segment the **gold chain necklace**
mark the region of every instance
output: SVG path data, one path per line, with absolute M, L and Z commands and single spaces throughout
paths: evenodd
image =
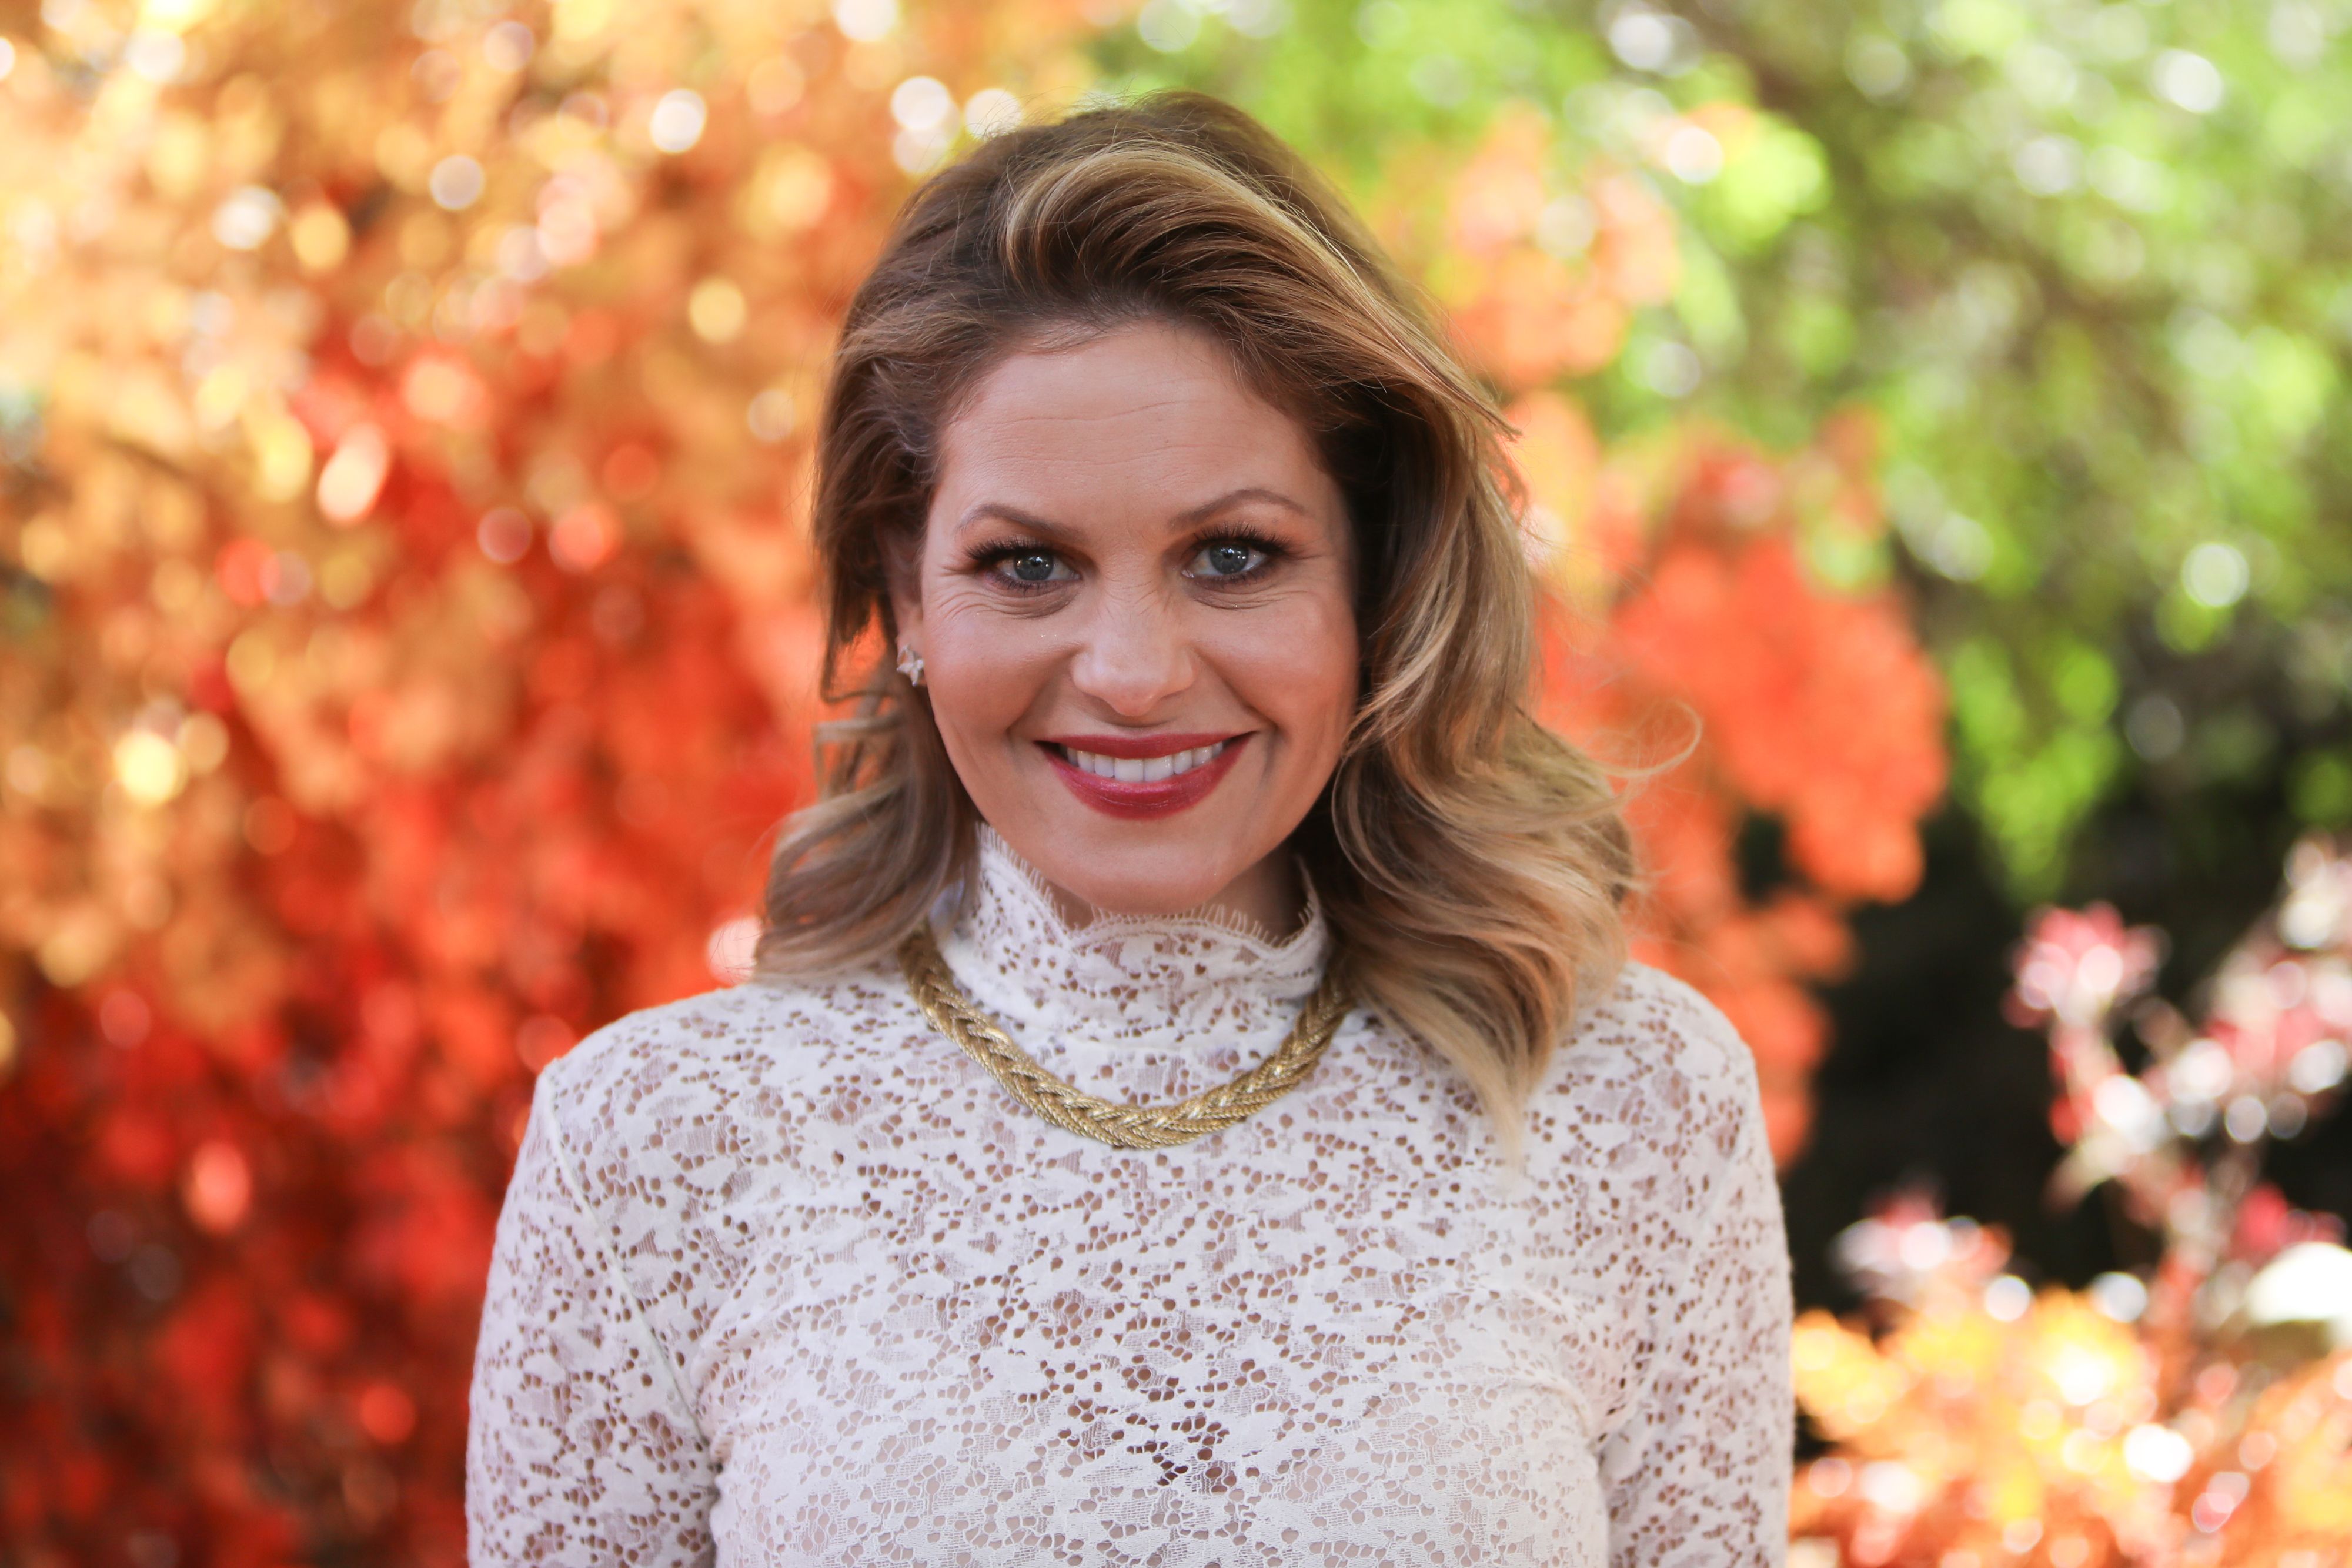
M 1126 1149 L 1169 1147 L 1232 1126 L 1294 1088 L 1308 1075 L 1351 1006 L 1334 964 L 1306 1005 L 1290 1033 L 1273 1055 L 1224 1084 L 1180 1102 L 1157 1106 L 1115 1103 L 1085 1092 L 1044 1070 L 965 996 L 955 982 L 927 925 L 919 927 L 902 943 L 898 955 L 916 1001 L 934 1026 L 990 1072 L 1016 1099 L 1059 1127 Z

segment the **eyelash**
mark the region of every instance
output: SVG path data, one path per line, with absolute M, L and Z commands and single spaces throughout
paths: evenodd
M 1258 552 L 1264 558 L 1258 564 L 1239 574 L 1213 577 L 1209 580 L 1223 585 L 1234 585 L 1253 582 L 1286 556 L 1286 551 L 1281 543 L 1271 536 L 1244 526 L 1227 528 L 1192 541 L 1193 557 L 1211 548 L 1222 545 L 1242 545 Z
M 1011 559 L 1026 555 L 1054 556 L 1055 552 L 1048 548 L 1031 542 L 1016 540 L 985 542 L 972 548 L 968 557 L 971 570 L 987 575 L 998 585 L 1021 593 L 1041 592 L 1057 586 L 1054 581 L 1024 582 L 999 570 Z
M 973 570 L 988 574 L 998 585 L 1020 593 L 1041 593 L 1060 585 L 1055 581 L 1025 582 L 999 570 L 1010 559 L 1027 555 L 1056 556 L 1053 549 L 1028 541 L 1010 539 L 984 542 L 971 549 L 967 558 Z M 1234 544 L 1250 548 L 1265 559 L 1243 573 L 1207 579 L 1223 587 L 1255 581 L 1287 553 L 1280 542 L 1270 536 L 1242 525 L 1202 535 L 1192 543 L 1192 557 L 1214 546 Z

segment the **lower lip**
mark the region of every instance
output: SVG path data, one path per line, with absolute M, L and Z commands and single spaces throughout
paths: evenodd
M 1103 778 L 1075 766 L 1050 745 L 1040 747 L 1065 784 L 1085 803 L 1108 815 L 1127 819 L 1149 819 L 1167 816 L 1187 810 L 1207 797 L 1234 764 L 1248 736 L 1230 739 L 1216 757 L 1185 773 L 1157 781 L 1125 781 Z

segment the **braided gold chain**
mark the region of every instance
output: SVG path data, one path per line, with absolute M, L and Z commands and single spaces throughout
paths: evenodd
M 1305 1007 L 1286 1039 L 1270 1057 L 1229 1082 L 1180 1102 L 1159 1105 L 1121 1104 L 1085 1092 L 1045 1071 L 971 1002 L 954 980 L 927 925 L 908 936 L 898 953 L 917 1004 L 936 1028 L 991 1073 L 1014 1098 L 1057 1126 L 1123 1149 L 1170 1147 L 1231 1126 L 1292 1090 L 1310 1073 L 1351 1006 L 1334 964 Z

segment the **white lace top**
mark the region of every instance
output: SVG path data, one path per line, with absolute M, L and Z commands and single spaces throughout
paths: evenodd
M 474 1563 L 1098 1565 L 1780 1563 L 1791 1444 L 1787 1257 L 1749 1056 L 1722 1017 L 1683 984 L 1637 966 L 1580 1026 L 1530 1108 L 1524 1171 L 1507 1176 L 1470 1094 L 1414 1038 L 1359 1009 L 1300 1089 L 1238 1127 L 1164 1152 L 1122 1152 L 1058 1130 L 1026 1111 L 923 1019 L 892 965 L 823 982 L 750 983 L 628 1016 L 543 1073 L 499 1227 L 475 1373 L 467 1494 Z M 1051 1071 L 1107 1097 L 1174 1099 L 1229 1077 L 1277 1045 L 1320 975 L 1328 939 L 1319 914 L 1278 946 L 1203 919 L 1108 919 L 1072 929 L 1024 865 L 991 839 L 973 897 L 941 945 L 966 991 Z

